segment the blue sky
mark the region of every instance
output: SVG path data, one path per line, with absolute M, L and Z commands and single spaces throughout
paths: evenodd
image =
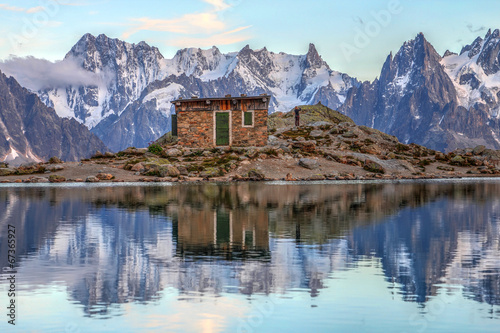
M 484 36 L 488 28 L 500 28 L 500 0 L 457 1 L 445 0 L 314 0 L 307 1 L 279 0 L 266 1 L 262 0 L 146 0 L 140 1 L 110 0 L 0 0 L 0 59 L 6 59 L 12 55 L 45 58 L 53 61 L 62 59 L 83 34 L 89 32 L 96 35 L 103 33 L 111 37 L 120 38 L 135 44 L 143 40 L 158 47 L 165 57 L 171 58 L 180 47 L 196 47 L 207 48 L 215 44 L 224 52 L 238 51 L 248 43 L 253 50 L 266 46 L 270 51 L 303 54 L 307 52 L 309 43 L 314 43 L 322 56 L 332 68 L 364 80 L 372 80 L 379 74 L 382 64 L 390 51 L 396 52 L 404 41 L 414 38 L 419 32 L 423 32 L 441 55 L 447 48 L 458 53 L 462 46 L 470 43 L 478 36 Z

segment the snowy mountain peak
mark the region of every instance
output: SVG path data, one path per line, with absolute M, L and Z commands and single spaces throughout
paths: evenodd
M 485 74 L 490 75 L 494 74 L 500 71 L 500 31 L 496 28 L 489 36 L 485 37 L 479 56 L 477 60 L 477 64 L 481 66 L 484 70 Z
M 327 65 L 326 64 L 321 57 L 318 52 L 314 44 L 310 43 L 309 45 L 309 49 L 306 55 L 306 67 L 319 68 L 325 65 Z
M 152 47 L 143 41 L 137 44 L 131 44 L 114 38 L 110 38 L 104 34 L 101 34 L 96 37 L 88 32 L 78 41 L 66 55 L 65 59 L 71 58 L 78 59 L 81 63 L 83 68 L 93 72 L 97 70 L 101 70 L 106 67 L 113 67 L 120 66 L 124 60 L 137 57 L 139 61 L 144 61 L 147 57 L 158 61 L 164 58 L 156 47 Z
M 469 58 L 470 59 L 477 55 L 481 50 L 483 42 L 483 40 L 481 37 L 477 37 L 471 45 L 468 45 L 463 48 L 462 49 L 460 54 L 462 54 L 466 52 L 468 52 L 467 54 Z
M 468 110 L 475 109 L 485 113 L 489 119 L 498 119 L 500 115 L 500 33 L 499 29 L 491 30 L 490 28 L 484 38 L 477 37 L 472 44 L 465 46 L 459 55 L 453 54 L 447 55 L 441 62 L 454 84 L 457 91 L 457 95 L 461 106 Z
M 453 55 L 457 55 L 458 54 L 447 49 L 443 55 L 443 58 L 449 56 Z
M 212 48 L 204 50 L 197 48 L 187 48 L 179 50 L 172 60 L 166 60 L 166 67 L 167 75 L 173 74 L 177 76 L 183 74 L 198 77 L 205 81 L 213 80 L 225 75 L 233 57 L 224 55 L 220 51 L 217 47 L 213 46 Z
M 172 100 L 180 96 L 185 97 L 193 95 L 204 97 L 246 93 L 250 95 L 264 93 L 273 94 L 270 110 L 285 111 L 299 104 L 315 104 L 320 102 L 333 108 L 339 107 L 345 99 L 348 89 L 359 84 L 356 79 L 332 70 L 323 60 L 312 43 L 306 55 L 275 54 L 266 48 L 252 50 L 248 44 L 238 52 L 224 54 L 215 46 L 209 49 L 187 48 L 179 50 L 172 59 L 164 59 L 158 49 L 143 42 L 133 44 L 103 35 L 84 34 L 68 53 L 64 61 L 70 61 L 81 67 L 83 74 L 91 74 L 95 80 L 59 87 L 55 87 L 37 92 L 44 103 L 54 108 L 63 117 L 75 118 L 93 131 L 112 149 L 123 149 L 128 145 L 143 146 L 167 131 Z

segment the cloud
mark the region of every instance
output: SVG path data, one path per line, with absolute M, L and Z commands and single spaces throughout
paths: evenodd
M 34 7 L 30 8 L 25 8 L 7 5 L 8 4 L 0 4 L 0 9 L 2 10 L 18 12 L 33 13 L 39 12 L 45 10 L 45 8 L 41 6 Z
M 475 33 L 480 32 L 486 30 L 486 27 L 485 26 L 481 26 L 475 29 L 474 28 L 472 24 L 467 24 L 467 26 L 468 30 L 472 33 Z
M 46 10 L 45 9 L 45 8 L 41 6 L 36 6 L 38 7 L 33 7 L 26 10 L 26 13 L 34 13 L 42 11 Z
M 0 9 L 10 11 L 23 12 L 27 10 L 24 8 L 12 6 L 5 4 L 0 4 Z
M 219 31 L 225 29 L 225 24 L 221 21 L 219 19 L 215 13 L 206 12 L 208 13 L 187 14 L 179 18 L 167 20 L 160 19 L 142 18 L 133 19 L 134 22 L 140 23 L 122 34 L 122 38 L 127 38 L 136 33 L 143 30 L 154 31 L 169 32 L 185 34 L 194 34 L 198 33 Z
M 226 3 L 225 4 L 225 0 L 203 0 L 203 1 L 212 5 L 213 6 L 215 11 L 221 11 L 227 9 L 231 7 L 232 6 Z
M 244 26 L 225 32 L 209 36 L 203 37 L 188 37 L 178 38 L 171 41 L 174 46 L 181 47 L 189 47 L 193 46 L 200 47 L 209 47 L 213 45 L 228 45 L 244 41 L 249 39 L 252 37 L 249 35 L 243 34 L 238 34 L 238 33 L 251 27 L 252 26 Z
M 100 84 L 102 80 L 96 73 L 87 71 L 74 61 L 69 59 L 53 62 L 43 59 L 35 58 L 31 57 L 12 57 L 4 61 L 0 61 L 0 70 L 8 76 L 12 76 L 23 86 L 33 91 L 35 91 L 52 88 L 62 88 L 70 85 L 75 86 Z
M 89 3 L 80 1 L 75 2 L 69 1 L 55 0 L 51 0 L 49 1 L 55 2 L 60 5 L 65 6 L 86 6 L 90 5 Z
M 180 17 L 172 19 L 154 19 L 147 17 L 130 19 L 132 20 L 132 27 L 121 35 L 125 39 L 138 32 L 145 30 L 151 31 L 170 32 L 174 33 L 187 34 L 214 33 L 226 29 L 226 25 L 220 17 L 218 13 L 231 7 L 231 5 L 226 3 L 225 0 L 201 0 L 204 2 L 210 4 L 212 8 L 204 12 L 192 13 L 186 14 Z

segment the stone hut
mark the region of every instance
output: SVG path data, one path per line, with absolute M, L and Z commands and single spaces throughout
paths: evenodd
M 243 94 L 239 97 L 233 97 L 229 95 L 219 98 L 199 98 L 195 96 L 190 99 L 178 99 L 172 102 L 175 106 L 177 121 L 177 133 L 180 145 L 187 147 L 205 147 L 228 146 L 242 147 L 249 146 L 263 146 L 267 144 L 268 136 L 267 129 L 268 107 L 271 96 L 265 94 L 250 97 Z

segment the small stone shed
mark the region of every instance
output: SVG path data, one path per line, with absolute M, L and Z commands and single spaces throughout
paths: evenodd
M 228 146 L 242 147 L 249 146 L 263 146 L 267 144 L 268 136 L 267 130 L 268 108 L 271 96 L 264 94 L 257 96 L 247 96 L 243 94 L 239 97 L 233 97 L 229 95 L 219 98 L 199 98 L 195 96 L 190 99 L 178 99 L 172 102 L 176 107 L 178 144 L 187 147 L 205 147 Z

